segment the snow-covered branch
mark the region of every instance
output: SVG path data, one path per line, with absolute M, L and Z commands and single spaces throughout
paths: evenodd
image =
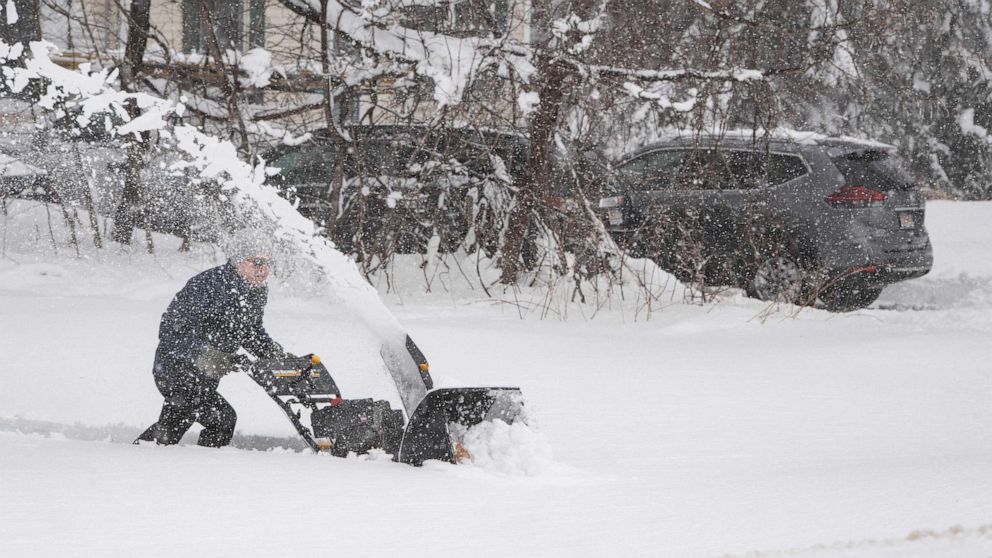
M 566 50 L 573 55 L 577 55 L 587 50 L 591 45 L 596 34 L 603 26 L 607 15 L 606 8 L 608 0 L 603 0 L 595 14 L 591 18 L 584 20 L 574 13 L 570 14 L 566 17 L 555 20 L 551 24 L 551 34 L 557 39 L 567 44 Z
M 139 132 L 156 131 L 160 144 L 183 155 L 184 159 L 175 169 L 194 168 L 200 178 L 214 181 L 229 198 L 246 226 L 256 226 L 268 231 L 287 249 L 319 270 L 326 281 L 329 295 L 351 305 L 382 340 L 384 354 L 395 360 L 404 353 L 405 335 L 393 316 L 382 304 L 376 291 L 363 277 L 355 264 L 320 234 L 314 223 L 299 214 L 275 188 L 264 183 L 269 172 L 263 161 L 254 165 L 239 159 L 236 145 L 205 133 L 192 126 L 180 123 L 186 108 L 184 104 L 145 93 L 122 92 L 117 88 L 117 72 L 91 72 L 88 64 L 84 64 L 76 71 L 57 66 L 48 56 L 56 47 L 46 42 L 31 42 L 23 69 L 3 64 L 21 56 L 24 48 L 19 44 L 7 45 L 0 41 L 0 70 L 7 86 L 14 92 L 22 91 L 32 80 L 46 83 L 45 92 L 38 105 L 52 110 L 64 105 L 82 108 L 76 122 L 82 127 L 98 115 L 112 112 L 120 118 L 122 125 L 105 118 L 107 130 L 119 136 L 133 135 L 132 141 L 142 141 Z M 134 102 L 143 110 L 140 117 L 131 119 L 125 109 L 126 102 Z M 393 362 L 386 361 L 388 366 L 400 365 Z
M 390 10 L 367 2 L 359 10 L 337 0 L 279 0 L 287 7 L 317 23 L 325 22 L 330 29 L 346 37 L 358 46 L 396 63 L 406 64 L 419 75 L 430 78 L 434 84 L 434 99 L 441 106 L 457 104 L 472 78 L 485 68 L 498 65 L 501 69 L 511 68 L 523 83 L 528 83 L 536 71 L 532 62 L 537 58 L 533 47 L 502 39 L 498 40 L 485 37 L 459 37 L 405 27 L 396 23 Z M 630 93 L 639 88 L 637 95 L 644 99 L 644 82 L 713 81 L 745 82 L 763 80 L 772 75 L 793 70 L 788 68 L 765 71 L 738 68 L 711 71 L 691 69 L 651 70 L 587 64 L 579 58 L 589 47 L 595 35 L 601 28 L 605 17 L 607 3 L 603 1 L 593 16 L 585 21 L 573 13 L 552 22 L 550 32 L 558 41 L 558 46 L 580 75 L 618 80 L 621 87 Z M 531 95 L 521 102 L 525 113 L 540 101 Z M 699 2 L 703 7 L 713 9 L 707 2 Z M 326 13 L 321 14 L 322 3 L 326 3 Z
M 321 17 L 321 2 L 317 0 L 280 0 L 283 4 L 317 22 L 324 22 L 336 32 L 343 34 L 358 46 L 395 61 L 401 61 L 411 65 L 417 74 L 432 79 L 435 86 L 434 99 L 441 106 L 458 104 L 471 78 L 488 66 L 510 67 L 522 81 L 528 81 L 535 70 L 530 62 L 532 54 L 529 48 L 507 42 L 477 37 L 459 37 L 408 28 L 380 18 L 366 10 L 356 11 L 344 4 L 334 0 L 327 0 L 326 11 Z
M 759 70 L 736 68 L 725 70 L 715 70 L 711 71 L 691 69 L 667 70 L 655 70 L 631 69 L 612 66 L 594 65 L 580 67 L 595 77 L 620 78 L 648 82 L 671 82 L 697 80 L 744 82 L 764 80 L 766 76 L 765 72 Z

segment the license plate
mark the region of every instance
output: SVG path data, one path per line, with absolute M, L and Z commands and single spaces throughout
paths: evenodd
M 899 213 L 899 218 L 900 228 L 906 229 L 915 227 L 915 222 L 914 215 L 909 212 Z
M 623 223 L 623 213 L 621 209 L 617 208 L 612 208 L 607 211 L 609 223 L 612 225 L 618 225 Z

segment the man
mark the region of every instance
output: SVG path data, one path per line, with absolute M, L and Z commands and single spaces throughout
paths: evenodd
M 228 262 L 194 276 L 175 296 L 162 317 L 153 371 L 156 386 L 165 399 L 157 422 L 146 430 L 136 441 L 155 441 L 160 444 L 176 444 L 195 421 L 204 427 L 197 442 L 200 446 L 219 447 L 228 445 L 233 435 L 237 417 L 233 408 L 217 391 L 220 379 L 247 362 L 246 357 L 235 353 L 242 348 L 259 358 L 291 357 L 265 331 L 262 320 L 267 297 L 266 281 L 271 267 L 272 244 L 267 236 L 248 229 L 235 233 L 227 249 Z

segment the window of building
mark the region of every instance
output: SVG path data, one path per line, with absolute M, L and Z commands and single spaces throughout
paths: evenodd
M 194 0 L 182 0 L 183 53 L 206 53 L 210 51 L 211 31 L 208 23 L 213 22 L 213 33 L 221 50 L 232 50 L 241 51 L 257 47 L 264 47 L 265 37 L 265 0 Z
M 462 0 L 451 4 L 452 9 L 450 30 L 467 34 L 485 34 L 490 33 L 501 36 L 508 28 L 509 6 L 508 0 Z

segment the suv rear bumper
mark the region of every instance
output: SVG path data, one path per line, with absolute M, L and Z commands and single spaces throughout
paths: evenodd
M 933 250 L 927 234 L 923 232 L 911 239 L 912 243 L 882 243 L 864 238 L 857 240 L 850 239 L 818 246 L 820 264 L 830 277 L 861 276 L 867 282 L 880 286 L 923 276 L 929 272 L 933 263 Z
M 904 261 L 876 264 L 870 264 L 834 270 L 828 275 L 835 280 L 853 281 L 868 287 L 883 287 L 894 283 L 924 276 L 932 269 L 932 253 L 928 250 L 909 261 Z

